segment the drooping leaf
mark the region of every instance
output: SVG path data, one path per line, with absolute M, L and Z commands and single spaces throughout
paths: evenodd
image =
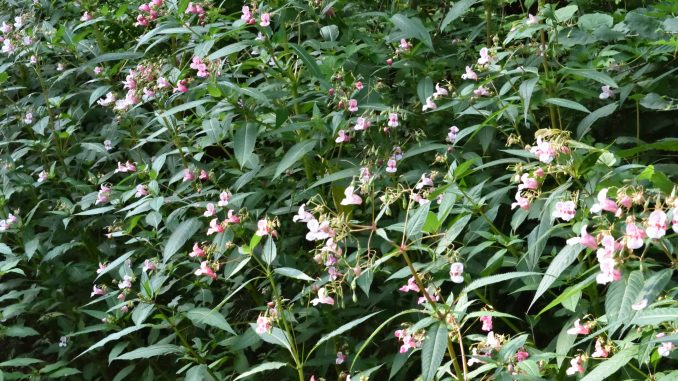
M 528 311 L 540 296 L 543 295 L 558 278 L 574 261 L 582 250 L 583 246 L 579 244 L 575 245 L 568 245 L 564 247 L 561 250 L 551 262 L 538 287 L 528 309 Z
M 171 344 L 155 344 L 146 347 L 142 347 L 126 353 L 120 355 L 113 359 L 113 361 L 118 360 L 130 360 L 143 359 L 152 357 L 165 355 L 173 353 L 182 353 L 182 348 L 178 346 Z
M 281 362 L 266 362 L 253 367 L 249 370 L 241 374 L 235 378 L 236 381 L 242 379 L 252 376 L 252 375 L 271 370 L 279 369 L 288 365 L 287 363 Z
M 240 168 L 244 167 L 249 160 L 254 150 L 258 131 L 257 126 L 253 123 L 247 123 L 236 131 L 234 139 L 234 150 L 236 159 L 240 165 Z
M 307 141 L 300 142 L 296 144 L 287 151 L 281 160 L 276 168 L 273 178 L 274 179 L 278 178 L 281 174 L 291 167 L 310 152 L 314 148 L 316 141 L 314 140 L 305 140 Z
M 419 40 L 431 49 L 433 49 L 433 45 L 430 34 L 419 18 L 411 18 L 399 13 L 391 17 L 391 20 L 396 27 L 402 32 L 401 38 L 415 38 Z
M 465 14 L 478 0 L 462 0 L 454 3 L 454 5 L 450 9 L 441 23 L 440 30 L 444 31 L 449 24 Z
M 424 381 L 432 381 L 443 359 L 447 347 L 448 333 L 447 327 L 445 323 L 439 322 L 439 323 L 429 328 L 427 335 L 422 348 L 422 377 Z
M 202 225 L 198 219 L 192 218 L 181 223 L 172 233 L 168 240 L 163 252 L 163 263 L 167 263 L 168 260 L 184 246 L 189 242 L 190 238 L 194 235 Z
M 610 358 L 603 361 L 596 366 L 581 379 L 581 381 L 601 381 L 606 380 L 636 356 L 638 349 L 636 346 L 630 346 L 616 353 Z
M 185 316 L 195 324 L 199 324 L 200 325 L 205 324 L 217 328 L 235 335 L 236 333 L 231 327 L 226 320 L 222 314 L 215 310 L 210 309 L 206 308 L 193 308 L 186 312 Z

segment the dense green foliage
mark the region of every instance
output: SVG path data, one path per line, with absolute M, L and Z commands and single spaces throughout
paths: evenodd
M 208 0 L 0 1 L 0 178 L 0 380 L 63 378 L 78 380 L 228 380 L 277 378 L 281 380 L 424 380 L 497 379 L 676 380 L 678 310 L 676 281 L 678 221 L 677 107 L 678 4 L 672 2 L 520 1 L 275 1 L 252 3 Z

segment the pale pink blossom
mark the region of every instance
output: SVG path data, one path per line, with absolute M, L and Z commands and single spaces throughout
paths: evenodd
M 667 357 L 669 356 L 671 351 L 675 348 L 675 344 L 673 342 L 667 341 L 666 342 L 662 342 L 658 348 L 658 354 L 663 357 Z M 665 336 L 665 332 L 664 334 L 663 332 L 656 335 L 656 338 L 660 338 Z
M 232 223 L 237 224 L 241 222 L 240 217 L 237 215 L 236 215 L 234 210 L 230 209 L 227 213 L 227 220 L 225 220 L 229 223 Z
M 422 112 L 429 110 L 433 110 L 437 109 L 437 106 L 435 102 L 433 102 L 433 100 L 432 96 L 427 98 L 425 103 L 422 107 Z
M 488 315 L 484 315 L 479 318 L 479 319 L 482 323 L 482 325 L 481 330 L 486 331 L 492 331 L 493 327 L 492 316 Z
M 399 288 L 399 291 L 406 292 L 412 291 L 415 292 L 420 292 L 420 289 L 417 284 L 414 277 L 410 277 L 407 282 L 407 284 Z
M 126 275 L 125 274 L 122 281 L 118 283 L 119 290 L 120 289 L 128 289 L 132 287 L 132 282 L 131 284 L 132 279 L 130 276 Z
M 335 140 L 336 143 L 343 143 L 348 142 L 350 141 L 350 137 L 343 129 L 338 131 L 338 135 L 336 139 Z M 358 128 L 357 125 L 356 128 Z
M 448 95 L 448 90 L 443 87 L 439 86 L 439 85 L 437 82 L 435 86 L 436 90 L 435 93 L 433 95 L 434 99 L 436 99 L 442 96 L 444 96 Z
M 648 304 L 648 300 L 645 298 L 644 298 L 639 301 L 633 304 L 632 304 L 631 308 L 634 310 L 638 311 L 642 310 L 646 308 Z
M 213 203 L 209 203 L 206 205 L 206 209 L 204 213 L 203 214 L 204 217 L 211 217 L 216 215 L 216 209 L 214 204 Z
M 402 49 L 404 51 L 408 51 L 411 49 L 412 45 L 405 39 L 401 39 L 399 45 L 401 50 Z
M 514 208 L 519 207 L 525 210 L 529 210 L 530 204 L 530 200 L 527 198 L 522 196 L 520 191 L 517 191 L 515 197 L 516 202 L 512 203 L 511 208 L 512 209 L 516 209 Z
M 638 227 L 633 221 L 627 222 L 625 230 L 626 230 L 625 239 L 627 247 L 632 250 L 638 249 L 642 247 L 644 243 L 645 231 Z
M 358 117 L 356 120 L 356 123 L 354 127 L 354 130 L 358 131 L 365 130 L 371 126 L 371 122 L 367 119 L 362 117 Z
M 271 234 L 272 236 L 272 231 L 268 221 L 267 219 L 262 219 L 257 222 L 257 230 L 255 234 L 262 237 Z
M 85 11 L 81 17 L 80 20 L 81 21 L 86 22 L 84 21 L 89 21 L 93 19 L 93 17 L 89 12 Z
M 625 208 L 629 209 L 632 207 L 633 199 L 627 195 L 623 195 L 618 201 L 620 205 L 624 206 Z
M 454 144 L 456 142 L 457 136 L 457 135 L 459 131 L 458 127 L 454 126 L 453 126 L 449 128 L 447 136 L 447 140 L 450 144 Z
M 209 174 L 206 170 L 202 169 L 199 174 L 199 180 L 204 181 L 209 179 Z
M 16 48 L 10 39 L 8 38 L 3 41 L 2 52 L 5 53 L 10 54 L 10 55 L 14 53 Z
M 348 107 L 348 111 L 351 112 L 357 112 L 358 110 L 358 104 L 357 100 L 353 99 L 350 99 L 349 102 Z
M 365 167 L 361 167 L 359 178 L 359 182 L 360 181 L 362 185 L 366 185 L 372 178 L 369 168 Z
M 570 362 L 570 367 L 566 370 L 566 374 L 569 375 L 573 375 L 576 373 L 584 374 L 584 370 L 583 363 L 584 363 L 583 359 L 581 355 L 576 355 Z
M 530 151 L 533 154 L 538 158 L 538 160 L 546 164 L 551 163 L 555 157 L 557 153 L 555 149 L 551 143 L 547 141 L 543 141 L 541 138 L 537 138 L 537 145 L 531 148 Z
M 601 271 L 596 277 L 597 284 L 606 284 L 612 282 L 621 280 L 621 271 L 615 267 L 617 262 L 612 258 L 606 257 L 599 257 L 599 264 Z
M 170 83 L 166 78 L 161 76 L 161 77 L 158 78 L 156 82 L 158 88 L 162 89 L 165 88 L 170 88 L 172 87 Z
M 0 26 L 0 31 L 4 34 L 8 34 L 12 32 L 13 28 L 11 24 L 7 24 L 7 23 L 3 21 L 2 24 L 2 26 Z
M 261 15 L 261 19 L 260 26 L 265 27 L 269 26 L 271 21 L 270 14 L 268 13 L 264 13 Z
M 294 216 L 293 217 L 293 222 L 308 222 L 314 219 L 314 216 L 309 212 L 305 210 L 305 204 L 303 204 L 298 208 L 298 213 Z
M 43 182 L 47 179 L 48 175 L 46 171 L 44 170 L 40 172 L 38 176 L 38 180 L 36 180 L 40 183 Z
M 255 330 L 258 334 L 263 334 L 270 331 L 272 327 L 271 323 L 271 319 L 262 315 L 258 315 L 260 316 L 257 319 L 257 326 Z
M 529 353 L 525 351 L 521 350 L 517 351 L 517 352 L 515 356 L 517 362 L 521 362 L 525 360 L 529 357 Z
M 394 158 L 390 158 L 387 163 L 386 172 L 391 173 L 395 173 L 397 170 L 397 163 L 395 159 Z
M 476 81 L 478 80 L 478 76 L 477 75 L 472 69 L 470 66 L 466 66 L 465 70 L 465 74 L 464 74 L 460 77 L 465 80 L 472 80 Z
M 331 228 L 328 221 L 326 220 L 321 223 L 317 219 L 313 219 L 307 222 L 307 227 L 309 231 L 306 235 L 306 240 L 310 241 L 323 240 L 334 236 L 335 232 Z
M 355 89 L 359 91 L 363 89 L 364 87 L 362 82 L 360 81 L 356 81 L 354 85 Z
M 398 119 L 398 114 L 396 113 L 390 113 L 389 115 L 389 119 L 387 125 L 390 127 L 398 127 L 399 124 Z
M 602 211 L 606 211 L 614 213 L 618 210 L 617 204 L 611 199 L 607 198 L 608 188 L 604 188 L 599 191 L 597 198 L 598 202 L 593 204 L 590 210 L 593 213 L 599 213 Z
M 199 268 L 193 273 L 197 276 L 205 275 L 208 276 L 214 280 L 217 278 L 217 274 L 214 271 L 209 265 L 209 261 L 202 261 Z
M 112 92 L 108 92 L 105 98 L 101 99 L 98 100 L 97 103 L 98 104 L 105 107 L 110 105 L 114 103 L 116 100 L 115 94 Z
M 103 271 L 106 270 L 106 266 L 107 268 L 106 264 L 102 263 L 99 263 L 99 266 L 97 270 L 96 271 L 97 274 L 99 274 L 103 272 Z
M 148 259 L 146 259 L 143 264 L 142 271 L 145 272 L 152 271 L 157 269 L 157 267 L 156 263 Z
M 422 296 L 418 298 L 417 304 L 421 305 L 422 304 L 426 303 L 429 299 L 435 302 L 438 302 L 440 298 L 438 294 L 432 288 L 428 288 L 425 292 L 428 296 L 428 300 L 426 296 Z
M 332 281 L 334 281 L 338 279 L 338 278 L 341 274 L 334 266 L 330 266 L 329 268 L 328 266 L 328 278 Z
M 519 190 L 528 189 L 536 189 L 540 186 L 536 178 L 530 177 L 528 173 L 524 173 L 521 177 L 521 184 L 517 185 Z
M 591 357 L 596 358 L 606 358 L 609 356 L 609 352 L 606 349 L 602 344 L 601 340 L 597 337 L 595 344 L 595 350 L 591 355 Z
M 603 100 L 610 98 L 614 98 L 615 94 L 613 90 L 607 85 L 605 85 L 601 87 L 601 94 L 600 92 L 599 97 L 602 101 Z
M 358 195 L 354 193 L 354 186 L 350 186 L 345 189 L 344 193 L 345 197 L 340 203 L 342 204 L 340 205 L 360 205 L 362 202 L 362 198 Z
M 411 199 L 421 205 L 423 205 L 428 203 L 431 201 L 417 193 L 412 193 L 410 197 Z
M 476 97 L 489 96 L 490 94 L 489 89 L 484 86 L 480 86 L 480 87 L 474 90 L 473 93 Z
M 587 233 L 587 225 L 583 224 L 581 228 L 580 235 L 579 237 L 574 237 L 567 240 L 567 245 L 573 245 L 578 243 L 593 250 L 597 249 L 598 247 L 595 237 Z
M 204 251 L 197 242 L 193 245 L 192 250 L 193 251 L 189 253 L 189 256 L 192 257 L 198 257 L 202 258 L 206 255 Z
M 585 335 L 589 334 L 590 330 L 588 326 L 586 325 L 581 325 L 580 323 L 580 319 L 576 319 L 574 323 L 574 327 L 567 330 L 567 333 L 571 335 L 577 335 L 581 334 Z
M 219 222 L 218 218 L 213 218 L 210 222 L 208 230 L 206 234 L 208 236 L 216 233 L 220 233 L 224 232 L 224 228 L 222 224 Z
M 346 361 L 347 357 L 347 356 L 340 351 L 336 353 L 336 359 L 335 361 L 336 365 L 340 365 Z
M 136 186 L 136 190 L 135 197 L 138 198 L 145 196 L 149 194 L 147 189 L 146 185 L 142 184 L 140 184 Z
M 187 80 L 183 79 L 185 80 L 181 80 L 177 83 L 177 87 L 176 87 L 173 92 L 180 92 L 185 93 L 189 90 L 187 86 Z
M 31 55 L 30 58 L 29 63 L 32 64 L 36 64 L 37 62 L 37 56 L 33 55 Z
M 433 187 L 434 185 L 433 180 L 424 173 L 421 177 L 420 179 L 415 186 L 415 189 L 421 189 L 427 186 L 429 187 Z
M 528 19 L 526 20 L 526 24 L 529 25 L 534 25 L 538 24 L 539 21 L 538 21 L 537 17 L 529 13 L 528 14 Z
M 477 61 L 478 65 L 483 65 L 487 64 L 491 62 L 491 58 L 487 47 L 483 47 L 479 52 L 480 57 Z
M 195 175 L 193 173 L 190 169 L 185 169 L 184 172 L 183 178 L 183 182 L 189 181 L 193 181 L 195 179 Z
M 207 65 L 202 61 L 200 57 L 196 56 L 194 56 L 190 65 L 190 68 L 197 70 L 197 76 L 202 78 L 210 76 L 209 75 L 209 73 L 207 69 Z
M 645 231 L 648 237 L 654 239 L 659 239 L 666 234 L 667 224 L 667 216 L 665 212 L 659 209 L 652 212 L 648 218 Z
M 23 17 L 21 16 L 15 16 L 14 18 L 15 22 L 14 23 L 14 27 L 18 29 L 22 27 L 24 22 Z
M 101 288 L 100 288 L 96 285 L 94 285 L 91 293 L 91 297 L 105 295 L 105 291 Z
M 220 199 L 218 203 L 216 204 L 220 207 L 224 207 L 227 206 L 229 202 L 232 195 L 230 192 L 226 191 L 222 191 L 219 196 Z
M 462 273 L 463 274 L 464 267 L 462 263 L 458 262 L 456 262 L 451 265 L 449 274 L 450 276 L 451 281 L 455 283 L 462 283 L 464 280 Z
M 251 24 L 250 20 L 253 20 L 253 16 L 252 15 L 249 7 L 248 6 L 244 6 L 242 7 L 242 11 L 241 20 L 242 20 L 249 24 L 250 22 Z
M 576 204 L 572 201 L 560 201 L 556 203 L 555 208 L 553 215 L 554 218 L 559 218 L 565 221 L 570 221 L 575 217 L 576 211 Z
M 102 204 L 109 202 L 109 198 L 111 193 L 111 188 L 107 186 L 102 184 L 98 193 L 97 198 L 95 202 L 95 205 Z
M 323 287 L 318 290 L 318 297 L 311 300 L 311 302 L 313 306 L 317 306 L 319 304 L 323 304 L 334 305 L 335 302 L 334 299 L 327 294 L 327 290 Z

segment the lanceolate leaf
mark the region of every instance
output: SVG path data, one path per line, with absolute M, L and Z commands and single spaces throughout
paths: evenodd
M 181 347 L 171 344 L 157 344 L 146 347 L 142 347 L 118 356 L 112 360 L 133 360 L 142 359 L 174 353 L 178 353 L 182 351 Z
M 321 344 L 330 339 L 350 330 L 355 327 L 368 320 L 374 316 L 382 312 L 383 311 L 379 311 L 368 315 L 352 321 L 341 326 L 328 334 L 323 336 L 322 338 L 318 340 L 311 351 L 311 352 L 318 348 Z
M 202 225 L 198 219 L 190 219 L 181 223 L 171 235 L 168 240 L 163 252 L 163 262 L 165 263 L 176 253 L 189 242 L 190 238 L 195 234 Z
M 601 381 L 606 380 L 618 370 L 629 362 L 633 358 L 636 356 L 638 348 L 634 346 L 630 346 L 613 355 L 611 358 L 604 360 L 591 371 L 584 376 L 580 381 Z
M 287 363 L 279 362 L 265 362 L 267 363 L 260 364 L 243 373 L 238 376 L 235 380 L 239 380 L 253 375 L 259 373 L 272 370 L 279 369 L 288 365 Z
M 472 282 L 463 289 L 461 293 L 468 293 L 476 289 L 497 283 L 513 279 L 519 278 L 523 278 L 531 276 L 540 275 L 540 273 L 534 272 L 509 272 L 509 273 L 493 275 L 481 278 L 476 280 Z
M 111 341 L 117 340 L 131 333 L 150 326 L 149 324 L 143 324 L 126 328 L 118 332 L 109 335 L 105 338 L 99 341 L 80 354 L 76 358 L 81 356 L 90 351 L 102 347 L 107 343 Z
M 567 245 L 561 250 L 551 262 L 538 287 L 528 309 L 529 310 L 539 297 L 545 293 L 549 288 L 568 267 L 568 266 L 572 264 L 584 247 L 579 244 L 575 245 Z
M 210 309 L 206 308 L 193 308 L 185 313 L 186 317 L 191 320 L 195 324 L 205 324 L 217 328 L 235 335 L 236 333 L 231 327 L 221 313 L 215 310 Z
M 428 333 L 423 345 L 421 358 L 422 360 L 422 377 L 424 381 L 432 381 L 443 359 L 447 346 L 448 334 L 447 325 L 441 322 L 429 328 Z
M 420 20 L 415 18 L 409 18 L 402 14 L 396 14 L 390 19 L 393 23 L 403 34 L 407 38 L 416 38 L 422 42 L 431 49 L 433 49 L 433 44 L 429 33 Z
M 309 153 L 314 148 L 316 141 L 312 140 L 307 140 L 296 144 L 288 150 L 279 163 L 274 174 L 273 179 L 277 178 L 285 171 L 291 167 Z
M 243 126 L 239 127 L 235 134 L 234 141 L 234 146 L 235 156 L 241 168 L 248 162 L 255 146 L 258 131 L 257 126 L 253 123 L 247 123 Z
M 461 0 L 456 2 L 448 12 L 442 22 L 440 28 L 441 31 L 445 30 L 445 29 L 449 24 L 465 14 L 471 6 L 475 4 L 479 0 Z

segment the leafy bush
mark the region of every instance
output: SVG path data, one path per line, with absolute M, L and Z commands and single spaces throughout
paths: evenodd
M 2 146 L 0 301 L 1 380 L 69 377 L 76 380 L 172 379 L 207 380 L 279 378 L 305 380 L 585 379 L 675 379 L 678 310 L 675 277 L 678 224 L 675 54 L 677 47 L 678 7 L 672 3 L 611 5 L 594 2 L 477 1 L 437 2 L 275 1 L 245 4 L 210 1 L 34 1 L 2 1 L 0 62 Z

